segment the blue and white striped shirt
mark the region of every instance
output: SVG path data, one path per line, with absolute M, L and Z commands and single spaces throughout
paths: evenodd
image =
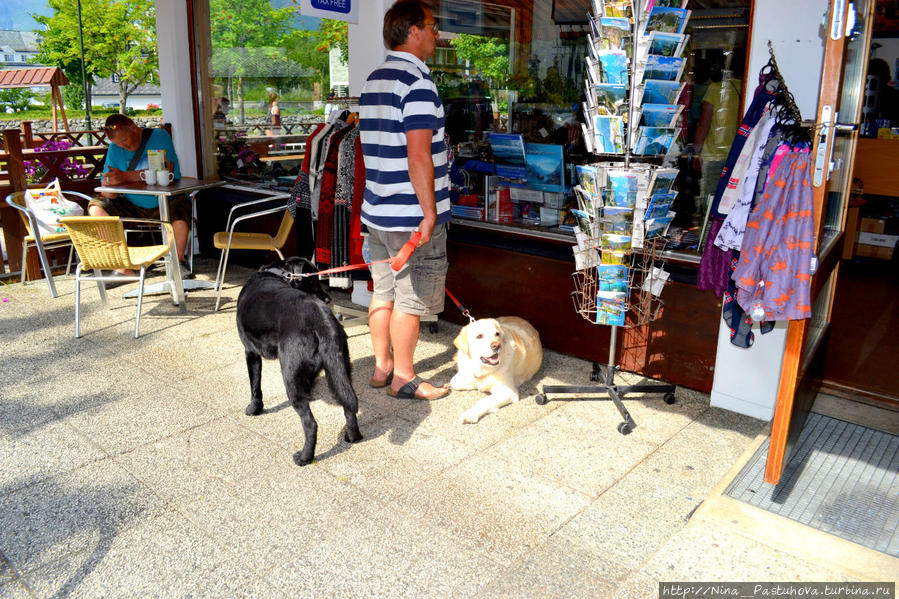
M 373 71 L 364 85 L 360 99 L 359 127 L 366 174 L 366 186 L 361 216 L 362 223 L 371 228 L 398 231 L 414 231 L 420 223 L 423 214 L 409 176 L 409 172 L 406 131 L 428 129 L 433 132 L 431 147 L 434 169 L 437 224 L 448 222 L 451 218 L 448 184 L 448 156 L 444 134 L 444 110 L 428 68 L 420 59 L 410 53 L 390 51 L 385 62 Z

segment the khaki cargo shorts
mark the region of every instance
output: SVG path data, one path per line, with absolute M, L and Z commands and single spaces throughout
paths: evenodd
M 438 314 L 444 310 L 445 279 L 448 266 L 446 248 L 447 230 L 446 223 L 435 226 L 431 240 L 425 245 L 415 250 L 410 258 L 400 271 L 394 271 L 389 263 L 373 264 L 371 268 L 374 288 L 373 295 L 377 300 L 394 302 L 394 309 L 404 313 L 421 316 Z M 409 239 L 410 231 L 386 231 L 369 228 L 369 246 L 372 261 L 382 260 L 394 256 Z
M 159 219 L 159 207 L 145 208 L 135 205 L 124 197 L 110 198 L 99 196 L 94 198 L 89 202 L 89 206 L 95 205 L 103 209 L 111 216 L 118 216 L 124 218 L 138 218 Z M 179 221 L 191 222 L 191 204 L 188 195 L 177 195 L 169 198 L 169 214 L 171 222 Z

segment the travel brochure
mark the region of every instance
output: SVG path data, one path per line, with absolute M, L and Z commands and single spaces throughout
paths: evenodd
M 494 159 L 497 176 L 511 179 L 521 182 L 527 182 L 527 166 L 523 136 L 519 134 L 506 134 L 489 132 L 488 136 Z
M 543 191 L 560 192 L 565 192 L 564 175 L 564 148 L 560 145 L 525 143 L 526 177 L 529 188 Z

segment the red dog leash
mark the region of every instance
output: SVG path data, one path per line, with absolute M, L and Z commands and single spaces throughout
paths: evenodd
M 456 298 L 449 290 L 447 287 L 445 290 L 446 293 L 455 304 L 462 314 L 469 319 L 470 322 L 475 322 L 476 319 L 469 312 Z
M 367 268 L 371 265 L 383 263 L 390 263 L 392 269 L 398 271 L 402 268 L 411 256 L 422 236 L 421 232 L 416 231 L 411 234 L 410 238 L 397 253 L 394 257 L 366 263 L 341 266 L 310 273 L 303 273 L 292 275 L 292 278 L 304 278 L 310 276 L 317 276 L 360 269 Z

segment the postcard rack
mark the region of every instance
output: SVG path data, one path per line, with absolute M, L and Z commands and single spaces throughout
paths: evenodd
M 674 213 L 670 211 L 676 193 L 671 189 L 678 171 L 658 165 L 665 163 L 676 136 L 676 124 L 682 109 L 676 102 L 684 85 L 680 81 L 684 60 L 680 56 L 687 38 L 683 31 L 690 13 L 683 8 L 687 1 L 633 0 L 594 0 L 594 35 L 589 38 L 590 55 L 587 64 L 584 139 L 588 149 L 606 161 L 577 167 L 579 184 L 575 188 L 579 208 L 572 211 L 577 218 L 573 302 L 575 309 L 588 323 L 611 326 L 608 364 L 603 366 L 594 361 L 590 379 L 598 386 L 544 385 L 535 400 L 542 406 L 551 395 L 564 394 L 566 400 L 611 399 L 623 419 L 616 429 L 625 436 L 637 426 L 621 399 L 628 394 L 644 394 L 640 399 L 651 399 L 658 395 L 668 404 L 675 403 L 674 385 L 653 381 L 632 385 L 619 385 L 615 383 L 617 334 L 620 327 L 646 327 L 660 316 L 663 305 L 660 295 L 667 279 L 662 253 L 667 243 L 665 235 Z M 632 157 L 641 156 L 644 162 L 632 164 Z

